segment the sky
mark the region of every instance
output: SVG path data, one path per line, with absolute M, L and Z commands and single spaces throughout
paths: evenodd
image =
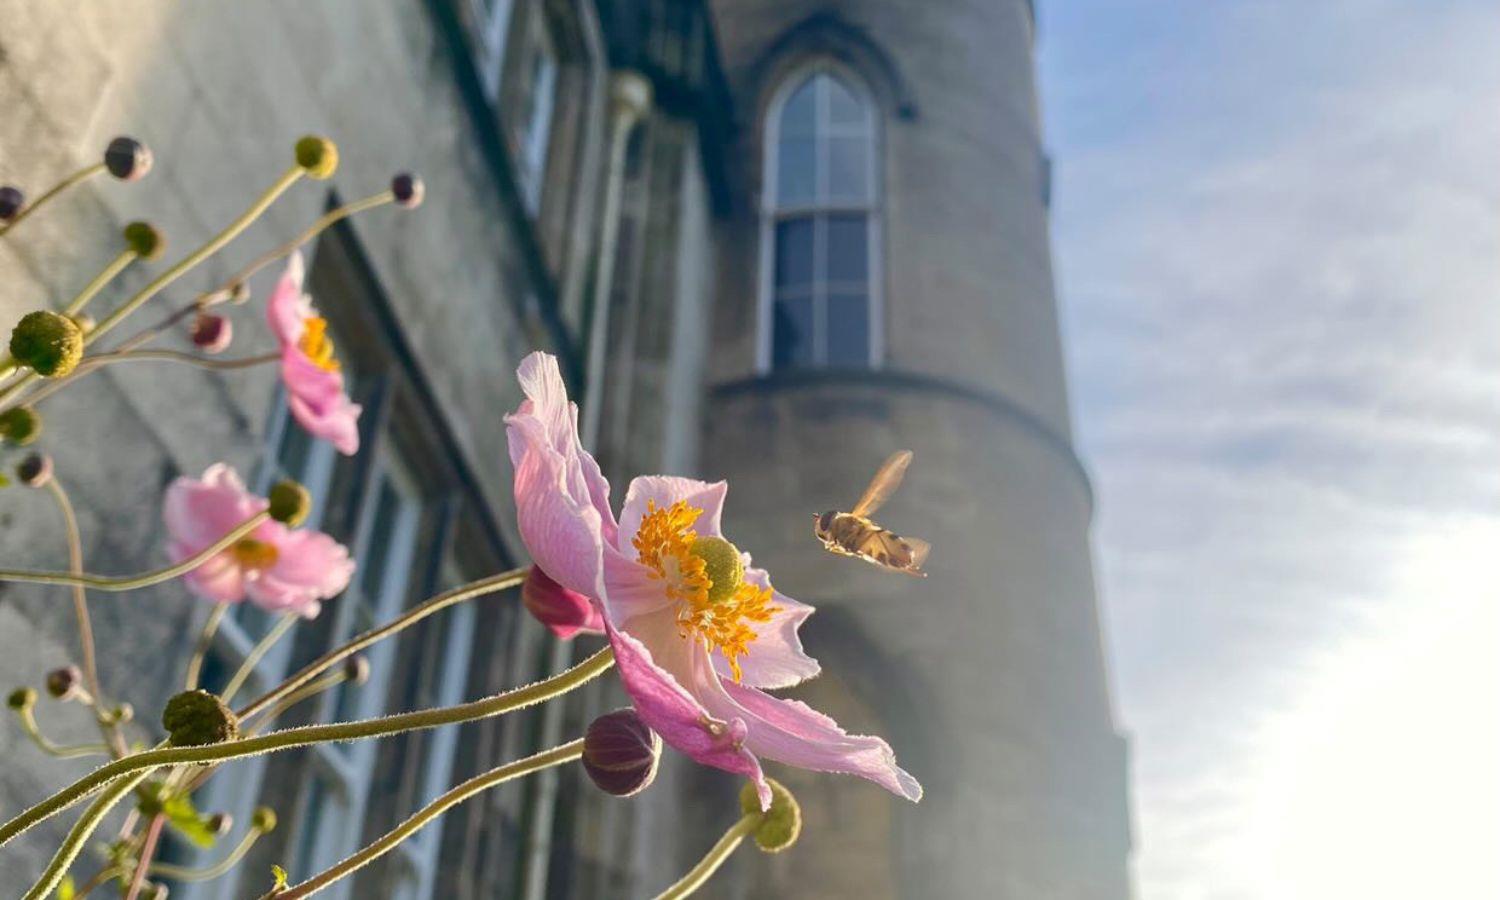
M 1095 543 L 1118 715 L 1132 746 L 1136 886 L 1142 900 L 1500 898 L 1500 2 L 1480 0 L 1042 0 L 1038 57 L 1048 146 L 1054 157 L 1053 243 L 1080 449 L 1097 483 Z

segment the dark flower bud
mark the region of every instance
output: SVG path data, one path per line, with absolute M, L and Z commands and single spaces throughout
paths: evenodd
M 370 662 L 364 654 L 356 654 L 344 660 L 343 671 L 347 683 L 356 686 L 362 685 L 368 681 L 370 673 Z
M 656 776 L 662 746 L 660 737 L 642 721 L 634 709 L 626 708 L 608 713 L 594 720 L 586 730 L 582 760 L 583 767 L 595 785 L 607 793 L 621 797 L 633 796 L 648 787 Z
M 268 495 L 270 517 L 290 527 L 297 527 L 305 521 L 311 509 L 312 501 L 310 493 L 300 484 L 291 480 L 283 480 L 272 486 Z
M 153 162 L 153 156 L 149 148 L 141 142 L 128 136 L 120 136 L 111 140 L 104 153 L 104 162 L 111 175 L 123 181 L 135 181 L 145 176 L 151 169 Z
M 763 817 L 753 834 L 755 841 L 763 852 L 776 853 L 790 848 L 800 835 L 801 823 L 800 808 L 792 794 L 776 780 L 767 779 L 772 795 L 771 808 L 761 811 L 759 796 L 754 783 L 747 783 L 740 793 L 740 805 L 743 813 L 747 815 L 758 813 Z
M 251 822 L 252 828 L 263 833 L 269 833 L 277 827 L 278 820 L 275 811 L 269 807 L 259 806 L 254 811 Z
M 34 707 L 38 697 L 37 693 L 32 687 L 18 687 L 8 695 L 8 705 L 12 710 L 21 711 Z
M 193 344 L 205 353 L 212 354 L 220 353 L 229 346 L 232 340 L 232 323 L 225 317 L 213 314 L 201 313 L 194 319 L 191 331 L 191 339 Z
M 337 169 L 338 157 L 336 145 L 326 137 L 310 135 L 297 140 L 294 151 L 297 164 L 303 168 L 309 177 L 319 180 L 324 180 L 332 176 Z
M 31 406 L 18 406 L 0 413 L 0 438 L 17 446 L 25 446 L 35 441 L 42 431 L 42 420 Z
M 250 300 L 251 294 L 248 284 L 242 281 L 238 281 L 229 287 L 229 298 L 230 302 L 236 305 L 242 305 Z
M 49 695 L 55 699 L 66 701 L 78 697 L 82 679 L 82 674 L 76 666 L 69 665 L 52 670 L 45 676 L 45 686 Z
M 221 743 L 236 739 L 239 733 L 238 719 L 217 695 L 200 689 L 177 694 L 168 701 L 162 716 L 162 725 L 168 733 L 170 743 L 175 746 L 201 746 Z
M 143 259 L 152 260 L 158 258 L 166 249 L 166 240 L 159 230 L 149 223 L 142 221 L 135 221 L 127 224 L 122 233 L 127 246 Z
M 12 331 L 9 347 L 12 356 L 19 364 L 30 367 L 42 377 L 58 377 L 70 373 L 83 355 L 83 335 L 77 324 L 67 317 L 48 310 L 38 310 L 24 316 Z
M 391 191 L 397 204 L 408 209 L 414 208 L 420 205 L 423 201 L 425 193 L 425 185 L 420 177 L 411 173 L 400 173 L 394 177 L 391 183 Z
M 0 186 L 0 222 L 10 222 L 25 208 L 25 198 L 23 192 L 17 188 L 9 185 Z
M 50 456 L 42 453 L 30 453 L 17 465 L 16 474 L 19 481 L 25 486 L 35 488 L 44 487 L 51 479 L 53 472 L 53 464 Z
M 529 612 L 559 638 L 568 639 L 582 629 L 597 629 L 601 627 L 598 614 L 588 599 L 582 595 L 563 587 L 548 576 L 538 566 L 533 566 L 523 584 L 521 594 L 523 604 Z
M 222 837 L 230 832 L 233 826 L 233 818 L 229 813 L 218 812 L 207 816 L 204 820 L 205 828 L 213 835 Z

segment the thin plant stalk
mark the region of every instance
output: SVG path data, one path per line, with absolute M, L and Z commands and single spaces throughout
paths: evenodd
M 314 877 L 285 890 L 265 894 L 260 900 L 299 900 L 314 894 L 357 871 L 392 850 L 403 841 L 456 805 L 484 791 L 516 778 L 576 760 L 582 755 L 584 740 L 578 739 L 571 742 L 480 774 L 456 786 L 430 803 L 374 842 Z
M 277 361 L 281 358 L 279 353 L 274 352 L 236 359 L 214 359 L 187 353 L 165 350 L 135 350 L 104 353 L 84 358 L 72 372 L 61 378 L 49 381 L 12 405 L 26 404 L 34 405 L 78 380 L 104 366 L 124 362 L 171 362 L 187 364 L 202 369 L 214 371 L 225 371 L 243 369 Z
M 228 873 L 251 849 L 263 833 L 260 829 L 252 827 L 245 833 L 237 844 L 223 859 L 205 868 L 195 869 L 164 863 L 152 863 L 149 870 L 150 874 L 182 882 L 200 882 L 214 880 Z
M 250 676 L 260 661 L 301 618 L 297 613 L 283 615 L 250 651 L 221 693 L 221 699 L 228 704 Z
M 134 872 L 129 882 L 125 900 L 137 900 L 144 883 L 164 827 L 166 822 L 166 816 L 160 812 L 150 818 Z
M 0 581 L 48 584 L 77 585 L 108 592 L 121 592 L 149 586 L 169 580 L 191 571 L 244 537 L 269 518 L 269 512 L 263 511 L 253 516 L 208 547 L 176 564 L 138 575 L 126 576 L 109 576 L 26 570 L 0 569 Z
M 558 697 L 586 683 L 614 666 L 612 649 L 605 647 L 576 666 L 544 680 L 472 702 L 352 722 L 291 728 L 259 736 L 204 746 L 168 747 L 141 752 L 106 764 L 0 826 L 0 847 L 35 825 L 69 807 L 122 777 L 132 778 L 165 766 L 217 763 L 316 744 L 389 736 L 409 731 L 466 723 L 515 711 Z
M 198 687 L 204 662 L 218 628 L 229 609 L 229 605 L 225 603 L 215 603 L 206 620 L 186 669 L 185 682 L 185 690 L 193 690 Z
M 44 735 L 35 719 L 34 710 L 28 707 L 15 710 L 23 731 L 38 748 L 49 755 L 63 759 L 97 755 L 111 755 L 110 747 L 102 743 L 70 745 L 63 745 L 53 742 Z
M 127 248 L 120 253 L 95 276 L 68 304 L 63 311 L 64 315 L 72 316 L 81 312 L 101 290 L 132 262 L 140 256 L 133 248 Z
M 107 167 L 104 162 L 99 162 L 71 173 L 31 203 L 24 206 L 10 222 L 0 226 L 0 236 L 6 235 L 20 225 L 23 220 L 38 209 L 70 188 L 87 180 L 105 171 Z
M 119 801 L 149 775 L 149 770 L 131 774 L 108 786 L 102 795 L 91 804 L 70 831 L 40 878 L 22 900 L 42 900 L 51 894 L 78 856 L 97 827 Z
M 655 900 L 680 900 L 691 895 L 704 885 L 737 848 L 744 838 L 753 832 L 763 819 L 760 813 L 752 813 L 744 816 L 732 826 L 696 865 L 678 881 L 658 896 Z

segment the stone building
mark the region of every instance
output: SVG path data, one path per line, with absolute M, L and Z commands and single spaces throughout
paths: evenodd
M 0 324 L 46 304 L 59 309 L 118 252 L 123 223 L 146 218 L 167 233 L 174 259 L 227 223 L 287 164 L 293 140 L 310 131 L 334 138 L 343 162 L 332 181 L 301 184 L 247 233 L 140 314 L 150 323 L 337 204 L 380 190 L 398 168 L 422 172 L 429 192 L 420 210 L 379 209 L 342 223 L 308 247 L 310 289 L 328 318 L 363 415 L 361 452 L 343 458 L 290 423 L 271 370 L 207 373 L 158 364 L 110 367 L 45 401 L 43 443 L 79 510 L 89 569 L 133 572 L 161 561 L 160 493 L 171 479 L 226 458 L 257 487 L 291 474 L 314 491 L 316 524 L 350 545 L 362 566 L 349 590 L 254 664 L 249 692 L 441 588 L 524 561 L 511 507 L 502 415 L 518 402 L 513 366 L 534 347 L 556 352 L 583 410 L 584 432 L 620 495 L 631 473 L 666 471 L 731 480 L 726 527 L 787 592 L 820 606 L 803 635 L 827 674 L 793 691 L 852 730 L 885 734 L 928 793 L 913 807 L 860 780 L 773 769 L 800 797 L 808 826 L 794 851 L 772 859 L 742 849 L 705 896 L 1127 898 L 1130 845 L 1125 745 L 1114 729 L 1091 577 L 1089 481 L 1072 448 L 1048 249 L 1047 182 L 1033 78 L 1034 13 L 1025 0 L 389 0 L 134 2 L 0 0 L 0 181 L 38 193 L 126 132 L 153 146 L 157 168 L 138 185 L 91 180 L 0 240 Z M 490 791 L 329 894 L 333 897 L 650 897 L 684 871 L 734 818 L 735 780 L 668 755 L 658 785 L 630 802 L 602 796 L 573 770 Z M 302 878 L 366 843 L 460 778 L 570 736 L 623 698 L 608 678 L 566 703 L 471 726 L 267 757 L 226 768 L 200 796 L 244 823 L 255 804 L 272 804 L 283 822 L 228 879 L 173 888 L 174 898 L 258 897 L 275 862 Z M 291 709 L 283 724 L 378 714 L 475 698 L 562 668 L 594 643 L 558 644 L 504 595 L 450 609 L 371 655 L 372 678 Z M 92 600 L 105 685 L 141 712 L 135 735 L 148 742 L 208 610 L 174 583 Z M 823 554 L 810 537 L 811 513 L 852 503 L 882 458 L 898 446 L 916 450 L 914 470 L 881 518 L 935 543 L 930 579 L 914 581 Z M 62 589 L 0 585 L 0 685 L 28 684 L 76 656 L 72 610 Z M 0 492 L 0 558 L 6 566 L 65 567 L 64 534 L 44 493 Z M 11 727 L 0 729 L 0 798 L 14 810 L 89 769 L 89 760 L 53 761 Z M 244 607 L 226 619 L 209 654 L 206 683 L 220 688 L 273 621 Z M 65 816 L 0 852 L 0 893 L 18 892 L 44 865 L 68 821 Z M 59 742 L 89 739 L 78 707 L 42 704 L 42 727 Z M 233 309 L 237 355 L 269 346 L 257 302 Z M 162 268 L 134 265 L 95 302 L 107 310 Z M 187 864 L 214 857 L 175 842 L 168 852 Z M 251 282 L 258 301 L 274 274 Z

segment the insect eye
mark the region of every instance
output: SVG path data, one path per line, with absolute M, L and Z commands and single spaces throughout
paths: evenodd
M 833 515 L 833 511 L 823 513 L 818 519 L 819 528 L 826 531 L 831 525 Z

